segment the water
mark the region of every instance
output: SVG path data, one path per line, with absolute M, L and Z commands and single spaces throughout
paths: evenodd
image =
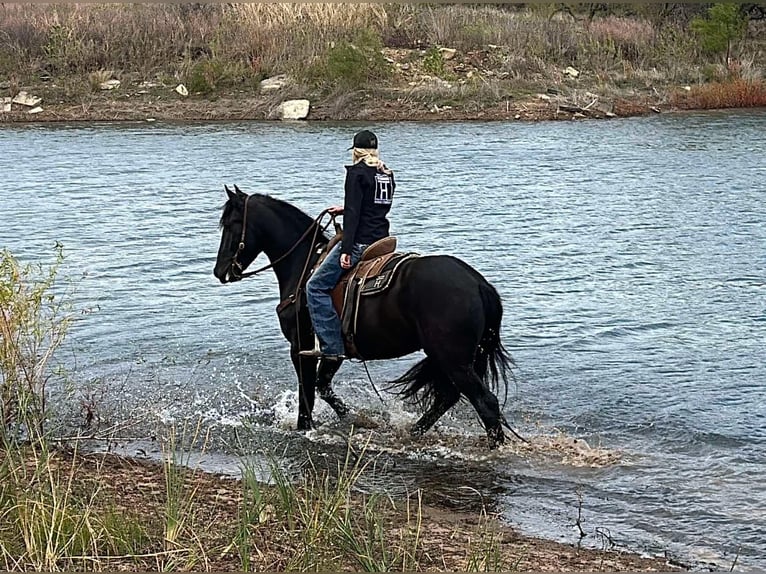
M 380 403 L 361 364 L 344 365 L 336 390 L 381 425 L 355 434 L 357 444 L 369 440 L 381 463 L 369 486 L 405 491 L 424 486 L 432 501 L 464 508 L 482 497 L 509 522 L 527 532 L 577 543 L 577 516 L 588 535 L 583 543 L 663 553 L 701 568 L 728 569 L 736 557 L 738 570 L 766 567 L 766 296 L 766 113 L 760 111 L 669 115 L 606 122 L 378 124 L 384 159 L 396 170 L 398 187 L 391 223 L 403 251 L 455 253 L 481 271 L 499 289 L 505 305 L 503 340 L 518 364 L 505 413 L 538 447 L 528 451 L 515 444 L 488 455 L 473 410 L 460 404 L 420 443 L 407 440 L 405 427 L 416 419 L 417 411 L 385 393 Z M 74 395 L 58 398 L 60 420 L 76 425 L 88 404 L 103 428 L 118 424 L 124 436 L 145 436 L 158 423 L 202 420 L 212 428 L 211 458 L 237 450 L 278 444 L 286 460 L 299 464 L 307 455 L 340 454 L 346 449 L 329 409 L 319 404 L 317 415 L 324 427 L 305 436 L 289 431 L 295 416 L 295 381 L 273 309 L 279 301 L 274 277 L 268 274 L 224 287 L 211 276 L 219 238 L 217 226 L 225 183 L 287 199 L 311 215 L 341 201 L 345 147 L 359 125 L 235 123 L 203 124 L 132 124 L 5 126 L 0 129 L 0 244 L 23 261 L 51 262 L 56 240 L 65 246 L 64 276 L 69 278 L 78 315 L 60 358 L 72 372 Z M 369 365 L 378 387 L 417 360 L 416 356 Z

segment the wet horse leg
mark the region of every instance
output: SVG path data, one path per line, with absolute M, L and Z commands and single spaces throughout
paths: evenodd
M 458 402 L 460 395 L 460 391 L 455 388 L 449 379 L 441 375 L 438 380 L 434 381 L 435 388 L 435 396 L 433 402 L 420 418 L 413 426 L 410 432 L 412 436 L 417 437 L 424 435 L 448 410 Z
M 349 414 L 350 410 L 348 406 L 337 396 L 332 388 L 332 380 L 343 362 L 342 360 L 330 360 L 324 358 L 320 360 L 317 374 L 316 389 L 320 397 L 330 405 L 340 419 L 344 418 Z
M 297 349 L 291 352 L 291 357 L 298 379 L 298 397 L 299 409 L 297 425 L 297 430 L 310 430 L 313 425 L 312 414 L 315 402 L 316 366 L 317 359 L 310 357 L 300 356 Z
M 497 398 L 487 387 L 471 366 L 463 366 L 449 370 L 449 376 L 461 393 L 467 397 L 483 422 L 487 434 L 490 450 L 504 443 L 505 437 L 501 424 L 502 419 Z

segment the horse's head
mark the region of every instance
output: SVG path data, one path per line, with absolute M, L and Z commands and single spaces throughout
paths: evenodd
M 248 224 L 248 219 L 252 219 L 253 213 L 248 214 L 247 203 L 250 196 L 244 193 L 235 185 L 233 191 L 225 185 L 225 189 L 228 199 L 223 208 L 223 212 L 220 221 L 220 227 L 222 231 L 221 241 L 213 273 L 222 283 L 233 282 L 240 280 L 244 271 L 255 259 L 260 253 L 262 248 L 258 246 L 257 238 L 251 228 Z M 247 226 L 251 229 L 245 233 Z

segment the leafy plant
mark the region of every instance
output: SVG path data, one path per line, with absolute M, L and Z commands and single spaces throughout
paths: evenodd
M 428 73 L 441 78 L 446 74 L 445 63 L 442 53 L 437 47 L 432 47 L 427 50 L 423 60 L 423 69 Z
M 46 385 L 51 375 L 50 365 L 55 351 L 62 343 L 71 320 L 67 303 L 55 295 L 54 286 L 59 267 L 63 260 L 63 247 L 57 243 L 55 261 L 50 268 L 46 269 L 39 265 L 23 265 L 7 250 L 0 251 L 0 421 L 0 438 L 5 442 L 12 442 L 23 437 L 29 440 L 42 440 L 44 436 L 44 422 L 46 418 Z
M 747 21 L 740 12 L 737 4 L 719 3 L 708 9 L 708 13 L 706 18 L 697 17 L 691 22 L 691 28 L 700 38 L 703 50 L 712 54 L 719 54 L 724 53 L 724 63 L 728 66 L 731 56 L 732 46 L 734 42 L 742 38 L 747 26 Z
M 381 80 L 389 76 L 391 72 L 391 67 L 382 54 L 382 42 L 380 36 L 371 30 L 365 29 L 356 35 L 353 41 L 340 40 L 330 47 L 324 56 L 309 69 L 309 76 L 313 78 L 316 83 L 342 87 L 362 87 L 377 80 Z

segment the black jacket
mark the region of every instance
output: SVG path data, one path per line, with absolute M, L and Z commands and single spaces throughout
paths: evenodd
M 393 173 L 387 174 L 362 162 L 347 167 L 345 185 L 344 216 L 344 229 L 341 252 L 350 255 L 354 244 L 370 244 L 389 235 L 389 223 L 386 217 L 391 207 L 395 188 Z

